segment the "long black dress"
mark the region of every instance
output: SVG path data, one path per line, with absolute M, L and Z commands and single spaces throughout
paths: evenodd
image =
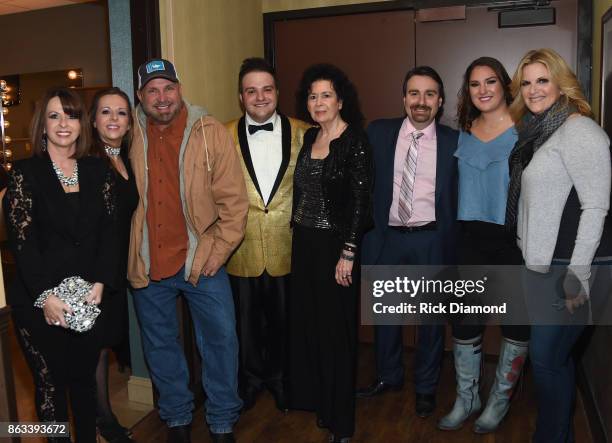
M 115 189 L 117 212 L 117 238 L 118 244 L 116 264 L 117 268 L 115 281 L 112 287 L 105 288 L 104 295 L 101 307 L 102 311 L 98 321 L 99 325 L 98 334 L 100 338 L 100 343 L 103 348 L 114 348 L 120 363 L 126 365 L 130 363 L 127 358 L 129 354 L 128 343 L 128 332 L 129 328 L 127 302 L 127 263 L 129 247 L 131 220 L 139 198 L 134 176 L 126 153 L 123 148 L 120 154 L 127 171 L 128 179 L 124 179 L 119 173 L 115 172 Z
M 315 411 L 319 422 L 329 429 L 338 439 L 352 436 L 354 432 L 355 386 L 357 347 L 357 314 L 359 278 L 359 249 L 356 254 L 352 272 L 353 284 L 348 287 L 340 286 L 335 279 L 335 268 L 346 242 L 359 248 L 364 230 L 370 224 L 372 169 L 370 148 L 365 132 L 349 126 L 339 137 L 331 142 L 329 155 L 324 159 L 311 159 L 312 147 L 319 129 L 311 128 L 305 134 L 303 147 L 298 157 L 294 178 L 293 233 L 290 312 L 289 380 L 290 404 L 292 408 Z
M 80 442 L 96 442 L 95 371 L 99 353 L 97 336 L 98 322 L 90 331 L 82 333 L 46 324 L 43 310 L 32 306 L 44 290 L 55 287 L 66 277 L 79 276 L 90 282 L 99 282 L 111 287 L 116 280 L 116 210 L 113 174 L 102 160 L 88 157 L 78 160 L 79 178 L 79 193 L 65 193 L 58 179 L 47 154 L 15 162 L 11 171 L 4 203 L 9 243 L 17 264 L 17 274 L 7 295 L 18 337 L 34 378 L 36 407 L 39 419 L 45 422 L 68 422 L 67 394 L 68 390 L 75 423 L 76 440 Z

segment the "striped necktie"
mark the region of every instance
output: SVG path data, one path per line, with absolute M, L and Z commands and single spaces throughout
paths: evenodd
M 403 224 L 407 225 L 412 213 L 414 185 L 416 174 L 418 151 L 418 140 L 424 133 L 415 130 L 411 135 L 410 145 L 406 156 L 402 178 L 402 182 L 400 188 L 400 192 L 398 206 L 398 215 Z

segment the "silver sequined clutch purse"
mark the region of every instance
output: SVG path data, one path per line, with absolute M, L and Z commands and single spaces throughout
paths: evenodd
M 65 313 L 65 319 L 69 328 L 78 332 L 84 332 L 90 330 L 94 325 L 96 319 L 101 312 L 98 306 L 86 302 L 85 299 L 94 285 L 78 276 L 66 277 L 59 285 L 54 288 L 44 291 L 38 298 L 34 304 L 35 307 L 42 308 L 48 297 L 54 294 L 72 308 L 73 314 Z

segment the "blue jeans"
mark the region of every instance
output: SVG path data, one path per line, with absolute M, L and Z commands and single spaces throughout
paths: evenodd
M 573 427 L 573 416 L 575 400 L 575 389 L 574 362 L 571 353 L 572 349 L 585 327 L 581 325 L 564 326 L 544 325 L 532 325 L 531 330 L 531 339 L 529 347 L 529 353 L 533 371 L 538 407 L 538 416 L 533 441 L 539 443 L 567 443 L 574 442 Z
M 206 416 L 211 432 L 218 433 L 232 432 L 232 426 L 238 419 L 242 404 L 237 392 L 238 350 L 233 299 L 227 275 L 223 267 L 212 277 L 201 276 L 196 287 L 184 280 L 184 268 L 174 276 L 158 281 L 151 281 L 147 287 L 134 291 L 134 303 L 141 329 L 144 352 L 154 384 L 159 392 L 158 404 L 160 417 L 171 427 L 188 424 L 192 422 L 193 394 L 188 388 L 189 374 L 184 354 L 179 342 L 179 328 L 176 309 L 176 299 L 181 292 L 188 303 L 193 321 L 197 346 L 202 358 L 202 378 L 207 397 L 205 405 Z

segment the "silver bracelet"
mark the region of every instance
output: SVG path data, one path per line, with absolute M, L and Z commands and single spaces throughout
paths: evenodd
M 354 255 L 349 255 L 342 251 L 341 258 L 351 262 L 354 261 Z
M 49 297 L 54 294 L 53 293 L 53 289 L 48 289 L 43 292 L 35 301 L 34 306 L 38 308 L 44 308 L 44 305 Z

